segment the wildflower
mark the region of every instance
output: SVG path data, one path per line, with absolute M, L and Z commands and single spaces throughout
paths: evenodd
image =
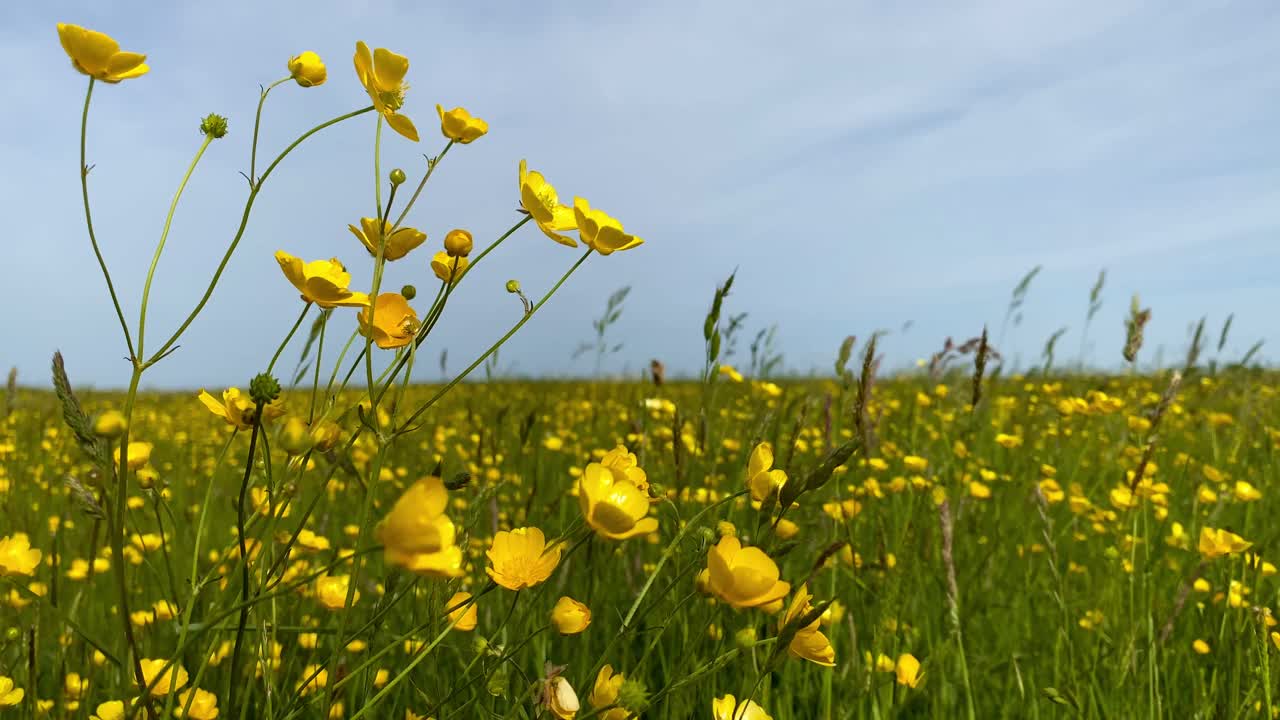
M 485 570 L 494 582 L 508 590 L 518 590 L 536 585 L 546 580 L 559 563 L 561 552 L 559 544 L 547 549 L 543 532 L 535 527 L 523 527 L 508 531 L 498 531 L 486 553 L 491 564 Z
M 616 251 L 628 250 L 643 244 L 644 240 L 625 232 L 621 223 L 603 211 L 591 208 L 588 202 L 582 198 L 575 198 L 573 209 L 580 237 L 586 245 L 602 255 L 608 255 Z
M 384 545 L 384 561 L 419 574 L 442 578 L 459 577 L 463 575 L 461 549 L 455 545 L 456 530 L 451 520 L 444 512 L 448 501 L 447 492 L 439 477 L 427 477 L 416 482 L 397 500 L 392 509 L 379 525 L 376 531 L 377 540 Z
M 431 261 L 431 268 L 436 277 L 442 281 L 452 284 L 457 282 L 465 271 L 469 263 L 468 258 L 461 256 L 452 256 L 446 251 L 440 251 L 434 255 Z
M 561 233 L 576 229 L 577 225 L 574 209 L 560 203 L 555 189 L 538 171 L 529 171 L 525 160 L 521 160 L 519 167 L 519 185 L 521 206 L 532 218 L 542 232 L 548 237 L 558 243 L 571 247 L 577 247 L 577 241 Z
M 129 470 L 136 470 L 146 465 L 149 461 L 154 445 L 148 442 L 135 441 L 128 443 L 127 453 L 128 455 L 127 466 Z M 118 465 L 120 461 L 120 449 L 117 449 L 115 456 L 115 463 Z
M 398 293 L 381 293 L 373 307 L 373 319 L 371 327 L 369 322 L 370 308 L 362 308 L 358 315 L 358 320 L 361 334 L 372 338 L 375 344 L 381 349 L 392 349 L 402 347 L 412 342 L 419 329 L 420 325 L 416 312 L 408 304 L 404 297 Z
M 656 531 L 658 526 L 658 519 L 647 516 L 650 504 L 646 494 L 626 479 L 619 479 L 618 474 L 597 463 L 589 463 L 579 480 L 579 502 L 585 521 L 599 535 L 608 539 L 621 540 Z
M 736 537 L 722 537 L 708 552 L 709 585 L 713 593 L 723 601 L 737 608 L 757 607 L 781 600 L 790 590 L 790 584 L 779 580 L 778 566 L 763 551 L 755 547 L 744 548 Z
M 828 639 L 819 629 L 821 622 L 820 616 L 807 625 L 797 629 L 789 645 L 788 649 L 791 655 L 825 666 L 834 666 L 835 662 L 834 650 Z M 785 626 L 798 621 L 813 609 L 810 601 L 812 597 L 809 593 L 806 585 L 801 585 L 792 600 L 780 624 L 780 632 Z
M 977 480 L 971 480 L 968 485 L 969 495 L 974 498 L 981 500 L 990 499 L 992 492 L 989 486 Z
M 476 628 L 478 620 L 478 608 L 476 602 L 469 602 L 472 598 L 472 594 L 465 592 L 456 592 L 445 604 L 446 610 L 453 608 L 453 610 L 447 613 L 447 618 L 452 625 L 451 629 L 463 632 L 470 632 Z
M 305 51 L 298 55 L 291 57 L 287 65 L 291 76 L 299 86 L 306 88 L 323 84 L 327 78 L 327 70 L 319 55 L 312 51 Z
M 1249 483 L 1245 481 L 1236 481 L 1234 488 L 1234 495 L 1237 500 L 1241 502 L 1250 502 L 1262 499 L 1262 494 L 1259 490 Z
M 587 606 L 567 596 L 561 596 L 551 611 L 550 619 L 557 632 L 563 635 L 569 635 L 581 633 L 588 627 L 591 621 L 591 611 Z
M 592 707 L 598 709 L 618 704 L 618 696 L 625 679 L 623 673 L 614 673 L 611 664 L 606 664 L 600 669 L 588 700 Z M 630 716 L 630 712 L 622 707 L 615 707 L 600 714 L 601 720 L 625 720 Z
M 317 579 L 315 583 L 315 595 L 318 602 L 328 610 L 340 610 L 346 608 L 346 599 L 349 589 L 350 577 L 346 575 L 326 576 Z M 351 602 L 353 606 L 358 600 L 360 594 L 358 590 L 353 593 Z
M 366 307 L 370 301 L 365 293 L 353 292 L 348 289 L 351 277 L 342 264 L 335 258 L 328 260 L 317 260 L 304 264 L 302 260 L 282 250 L 275 252 L 275 257 L 286 277 L 300 293 L 304 301 L 313 303 L 322 308 L 347 307 Z
M 1210 653 L 1211 649 L 1207 642 L 1201 639 L 1197 639 L 1193 641 L 1192 646 L 1193 650 L 1198 654 L 1203 655 Z
M 740 708 L 734 695 L 729 694 L 719 698 L 713 699 L 712 706 L 713 720 L 772 720 L 772 718 L 762 707 L 751 700 L 746 701 L 745 705 Z
M 397 133 L 414 142 L 420 139 L 412 120 L 398 112 L 403 105 L 405 93 L 409 87 L 403 82 L 409 68 L 409 59 L 384 48 L 377 48 L 371 52 L 364 41 L 357 42 L 354 64 L 359 80 L 366 90 L 376 110 Z
M 427 238 L 426 234 L 412 227 L 400 227 L 393 230 L 390 222 L 367 217 L 360 219 L 360 227 L 349 224 L 348 229 L 361 243 L 372 257 L 376 258 L 381 247 L 384 261 L 395 261 L 404 257 L 411 251 L 424 243 Z M 385 238 L 384 246 L 384 234 L 391 232 Z
M 119 437 L 127 427 L 127 422 L 123 414 L 115 410 L 108 410 L 97 417 L 94 423 L 93 430 L 96 435 L 107 438 L 113 439 Z
M 1007 449 L 1011 449 L 1016 448 L 1022 445 L 1023 441 L 1021 436 L 1002 433 L 997 433 L 995 439 L 996 443 Z
M 25 695 L 24 689 L 16 687 L 14 681 L 9 677 L 0 675 L 0 707 L 14 707 L 21 703 Z
M 90 716 L 90 720 L 125 720 L 125 702 L 116 700 L 102 703 L 97 706 L 94 714 Z
M 753 449 L 749 459 L 747 475 L 747 485 L 750 490 L 752 499 L 758 502 L 764 501 L 769 495 L 778 490 L 787 482 L 787 476 L 784 470 L 778 469 L 771 469 L 774 461 L 774 454 L 772 444 L 766 441 L 759 444 Z
M 118 43 L 108 35 L 71 24 L 57 23 L 57 30 L 62 47 L 70 58 L 75 69 L 84 74 L 101 81 L 113 84 L 145 74 L 149 71 L 145 55 L 131 52 L 121 51 Z
M 488 125 L 484 120 L 472 116 L 466 109 L 459 107 L 446 111 L 442 105 L 437 104 L 437 110 L 441 120 L 441 130 L 443 135 L 450 140 L 462 144 L 468 144 L 486 134 L 488 130 Z
M 19 575 L 32 576 L 42 557 L 42 551 L 31 547 L 27 534 L 20 532 L 0 539 L 0 577 L 5 577 Z
M 473 247 L 473 235 L 468 231 L 460 228 L 451 230 L 447 233 L 444 242 L 445 251 L 451 257 L 465 257 L 469 255 Z
M 1225 529 L 1215 529 L 1207 527 L 1202 527 L 1199 539 L 1198 550 L 1205 560 L 1210 560 L 1223 556 L 1241 552 L 1251 547 L 1252 543 Z
M 187 671 L 180 665 L 170 665 L 166 659 L 141 659 L 140 663 L 146 686 L 150 688 L 150 696 L 161 697 L 186 686 L 189 678 Z M 176 666 L 176 682 L 174 682 L 174 670 Z
M 744 376 L 735 368 L 731 365 L 719 365 L 719 374 L 724 376 L 734 383 L 740 383 L 744 382 Z
M 920 671 L 920 662 L 910 653 L 900 655 L 896 661 L 894 670 L 896 675 L 897 683 L 915 689 L 923 676 Z
M 649 487 L 646 473 L 638 464 L 637 456 L 622 445 L 618 445 L 614 449 L 607 452 L 600 458 L 599 464 L 613 474 L 615 482 L 626 480 L 642 491 L 647 491 Z
M 201 390 L 198 399 L 214 414 L 225 419 L 227 423 L 241 430 L 248 430 L 253 428 L 256 412 L 256 404 L 238 388 L 231 387 L 223 391 L 221 402 L 205 390 Z M 279 401 L 263 406 L 263 423 L 279 417 L 285 413 Z
M 175 717 L 188 717 L 197 720 L 213 720 L 218 717 L 217 698 L 215 694 L 198 688 L 191 688 L 180 692 L 175 709 Z M 181 709 L 186 707 L 190 703 L 189 712 L 184 715 Z

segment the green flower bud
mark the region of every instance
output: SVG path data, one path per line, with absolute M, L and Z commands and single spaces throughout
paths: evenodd
M 757 642 L 757 630 L 753 627 L 748 627 L 737 632 L 734 637 L 736 645 L 743 650 L 751 648 Z
M 250 397 L 255 403 L 259 403 L 265 405 L 275 400 L 280 394 L 281 388 L 278 382 L 274 377 L 267 373 L 260 373 L 251 380 L 250 387 Z
M 521 286 L 518 280 L 512 279 L 507 281 L 505 286 L 507 292 L 513 294 L 521 292 Z
M 214 139 L 219 139 L 225 136 L 228 131 L 228 119 L 215 113 L 211 113 L 201 120 L 200 129 L 201 133 Z
M 5 632 L 5 636 L 8 641 L 14 641 L 18 640 L 21 636 L 21 631 L 16 627 L 8 627 Z
M 618 705 L 634 714 L 638 715 L 647 709 L 649 702 L 647 688 L 641 680 L 633 678 L 626 678 L 619 689 L 617 697 Z
M 410 284 L 402 286 L 400 293 L 406 300 L 413 300 L 416 296 L 416 287 Z
M 390 173 L 389 179 L 392 184 L 397 186 L 404 183 L 407 178 L 405 172 L 399 168 L 395 168 Z

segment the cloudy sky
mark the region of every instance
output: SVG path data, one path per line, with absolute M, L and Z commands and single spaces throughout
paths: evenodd
M 153 71 L 142 79 L 95 89 L 88 140 L 95 225 L 131 323 L 135 324 L 142 282 L 175 187 L 200 142 L 198 118 L 211 110 L 231 118 L 231 134 L 211 147 L 186 190 L 154 288 L 147 343 L 155 349 L 193 306 L 240 220 L 258 85 L 284 77 L 287 57 L 307 48 L 324 56 L 331 78 L 319 89 L 281 85 L 266 106 L 259 154 L 270 158 L 308 126 L 367 104 L 350 64 L 357 39 L 408 55 L 410 90 L 405 109 L 423 132 L 418 145 L 387 135 L 383 168 L 402 166 L 413 178 L 442 146 L 434 105 L 463 105 L 490 122 L 490 135 L 449 152 L 410 219 L 437 244 L 451 227 L 469 227 L 483 244 L 514 223 L 517 161 L 525 157 L 567 196 L 586 196 L 648 241 L 636 251 L 591 260 L 500 355 L 506 373 L 588 373 L 593 363 L 569 358 L 614 289 L 633 287 L 614 337 L 626 346 L 606 367 L 637 372 L 653 356 L 684 372 L 701 364 L 701 322 L 716 283 L 739 268 L 728 311 L 748 313 L 746 333 L 774 325 L 789 370 L 827 369 L 842 337 L 892 329 L 884 344 L 890 365 L 905 367 L 939 347 L 946 336 L 969 337 L 989 323 L 998 336 L 1012 287 L 1033 265 L 1045 268 L 1029 289 L 1022 324 L 1003 337 L 1005 355 L 1033 362 L 1048 334 L 1065 325 L 1059 360 L 1078 361 L 1089 287 L 1105 267 L 1104 305 L 1090 330 L 1088 361 L 1114 366 L 1122 340 L 1121 320 L 1134 293 L 1155 310 L 1144 359 L 1171 362 L 1185 351 L 1189 325 L 1204 314 L 1214 334 L 1230 312 L 1236 320 L 1223 357 L 1234 358 L 1260 338 L 1276 353 L 1280 208 L 1280 5 L 1267 2 L 860 2 L 747 4 L 723 2 L 442 4 L 318 1 L 303 3 L 9 3 L 0 9 L 0 60 L 9 69 L 0 126 L 0 199 L 12 233 L 2 249 L 9 301 L 0 363 L 16 365 L 24 382 L 44 383 L 51 352 L 60 348 L 76 381 L 110 387 L 128 380 L 124 345 L 84 230 L 77 172 L 79 119 L 86 79 L 72 70 L 56 38 L 56 21 L 102 30 L 148 58 Z M 365 116 L 325 131 L 291 155 L 267 183 L 223 283 L 176 353 L 147 374 L 154 387 L 242 384 L 265 365 L 300 307 L 271 256 L 280 247 L 305 258 L 339 256 L 365 285 L 371 263 L 345 227 L 372 210 L 374 118 Z M 533 295 L 548 287 L 577 256 L 526 227 L 464 283 L 432 341 L 419 378 L 435 379 L 440 348 L 458 370 L 518 318 L 520 305 L 501 288 L 513 276 Z M 428 286 L 425 251 L 395 264 L 386 283 Z

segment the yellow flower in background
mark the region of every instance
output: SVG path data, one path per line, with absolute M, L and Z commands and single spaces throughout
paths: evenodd
M 291 76 L 299 86 L 306 88 L 323 84 L 327 78 L 327 70 L 322 60 L 318 54 L 312 51 L 305 51 L 298 55 L 291 57 L 287 65 Z
M 620 689 L 625 681 L 623 673 L 615 673 L 611 665 L 606 663 L 599 671 L 588 700 L 590 705 L 597 710 L 617 704 Z M 615 707 L 601 713 L 598 717 L 602 720 L 625 720 L 631 715 L 630 711 L 620 707 Z
M 119 700 L 105 702 L 98 705 L 90 720 L 125 720 L 125 706 L 124 702 Z
M 118 43 L 108 35 L 71 24 L 57 23 L 57 29 L 60 42 L 76 70 L 95 79 L 114 84 L 146 74 L 150 69 L 145 63 L 146 55 L 121 51 Z
M 127 422 L 123 414 L 116 410 L 109 410 L 97 416 L 94 422 L 93 430 L 95 434 L 104 437 L 113 439 L 119 437 L 127 427 Z
M 616 540 L 622 540 L 656 531 L 658 527 L 658 519 L 648 516 L 650 504 L 646 494 L 625 478 L 619 480 L 619 476 L 599 463 L 589 463 L 579 480 L 578 494 L 580 507 L 587 524 L 601 537 Z
M 419 574 L 443 578 L 463 576 L 461 549 L 456 546 L 456 529 L 450 518 L 444 512 L 448 502 L 448 493 L 439 477 L 427 477 L 417 481 L 403 493 L 375 531 L 376 538 L 384 547 L 384 561 Z
M 498 531 L 486 553 L 490 563 L 485 572 L 499 585 L 510 590 L 518 590 L 536 585 L 546 580 L 559 563 L 562 548 L 558 545 L 548 550 L 543 532 L 535 527 L 523 527 L 508 531 Z
M 371 326 L 369 320 L 369 307 L 363 308 L 358 315 L 359 328 L 362 335 L 372 338 L 377 347 L 384 349 L 392 349 L 402 347 L 412 342 L 420 326 L 416 313 L 400 293 L 383 293 L 378 296 L 373 309 L 373 320 Z
M 521 206 L 532 218 L 542 232 L 551 239 L 561 244 L 571 247 L 577 247 L 577 241 L 561 233 L 572 230 L 577 227 L 574 209 L 560 203 L 555 189 L 538 171 L 528 171 L 526 160 L 521 160 L 519 166 L 519 185 Z
M 6 676 L 0 676 L 0 707 L 13 707 L 19 705 L 25 697 L 25 691 L 21 688 L 17 687 L 12 679 Z
M 387 236 L 383 256 L 385 261 L 395 261 L 405 257 L 408 253 L 422 244 L 427 238 L 426 234 L 412 227 L 398 227 Z M 360 219 L 360 227 L 348 224 L 349 230 L 362 244 L 372 257 L 376 258 L 380 245 L 383 241 L 383 234 L 393 229 L 390 222 L 365 217 Z
M 436 277 L 442 281 L 452 284 L 457 282 L 465 271 L 469 263 L 467 257 L 457 256 L 450 256 L 447 251 L 440 251 L 434 255 L 431 261 L 431 268 Z
M 1219 557 L 1241 552 L 1252 546 L 1251 542 L 1244 540 L 1241 536 L 1224 529 L 1215 529 L 1202 526 L 1199 538 L 1198 551 L 1207 561 Z
M 772 493 L 782 488 L 788 479 L 785 471 L 778 469 L 772 469 L 774 461 L 774 454 L 772 444 L 766 441 L 759 444 L 753 449 L 749 459 L 747 475 L 747 485 L 750 491 L 752 499 L 758 502 L 762 502 Z
M 42 552 L 38 549 L 32 548 L 27 533 L 19 532 L 0 539 L 0 577 L 15 576 L 15 575 L 32 576 L 42 557 Z
M 149 462 L 154 446 L 151 442 L 133 441 L 128 443 L 127 454 L 128 454 L 127 467 L 131 470 L 137 470 L 145 465 Z M 118 447 L 114 456 L 116 466 L 120 461 L 120 450 Z
M 180 718 L 187 717 L 197 720 L 213 720 L 218 717 L 217 698 L 214 693 L 197 688 L 191 688 L 181 692 L 175 705 L 175 716 Z M 182 714 L 182 710 L 190 702 L 190 709 L 187 715 Z
M 1263 495 L 1258 489 L 1248 482 L 1244 481 L 1236 481 L 1234 488 L 1234 495 L 1237 500 L 1241 502 L 1250 502 L 1262 499 Z
M 322 606 L 330 610 L 340 610 L 344 609 L 347 595 L 350 584 L 350 577 L 345 575 L 319 577 L 315 582 L 315 597 Z M 358 602 L 360 594 L 357 589 L 352 596 L 352 607 Z
M 825 666 L 835 666 L 835 652 L 829 640 L 820 630 L 821 617 L 814 619 L 811 623 L 798 629 L 790 643 L 788 649 L 791 655 Z M 811 597 L 806 585 L 801 585 L 792 600 L 779 626 L 780 630 L 787 625 L 801 618 L 812 610 Z
M 488 125 L 484 120 L 472 116 L 466 109 L 459 107 L 446 111 L 442 105 L 437 104 L 437 110 L 441 120 L 441 131 L 446 138 L 461 144 L 468 144 L 486 134 L 488 130 Z
M 739 383 L 744 382 L 745 378 L 738 370 L 731 365 L 724 364 L 726 365 L 720 365 L 718 370 L 719 374 L 724 376 L 734 383 Z
M 409 59 L 384 48 L 377 48 L 371 52 L 365 42 L 361 41 L 357 43 L 353 61 L 358 78 L 366 90 L 376 110 L 397 133 L 414 142 L 420 139 L 412 120 L 398 112 L 403 105 L 405 93 L 409 87 L 403 82 L 409 68 Z
M 238 388 L 231 387 L 223 391 L 221 402 L 205 390 L 201 390 L 198 398 L 204 406 L 216 415 L 225 419 L 227 423 L 241 430 L 248 430 L 253 428 L 256 404 Z M 282 416 L 285 411 L 280 399 L 264 406 L 262 420 L 264 424 Z
M 146 686 L 151 688 L 149 693 L 154 697 L 162 697 L 174 691 L 185 687 L 189 679 L 187 671 L 180 665 L 176 665 L 177 671 L 176 683 L 174 681 L 174 665 L 169 665 L 166 659 L 141 659 L 140 663 Z
M 713 699 L 712 706 L 713 720 L 773 720 L 761 706 L 748 699 L 744 707 L 739 707 L 735 695 L 729 694 L 719 698 Z
M 370 303 L 366 293 L 352 292 L 348 288 L 352 277 L 335 257 L 329 260 L 317 260 L 304 264 L 302 260 L 282 250 L 275 252 L 275 257 L 285 276 L 301 294 L 305 301 L 314 303 L 321 308 L 348 307 L 365 307 Z
M 478 607 L 475 602 L 465 605 L 473 596 L 467 592 L 456 592 L 445 604 L 445 609 L 457 608 L 447 613 L 447 620 L 452 624 L 452 629 L 461 632 L 470 632 L 476 628 L 478 621 Z
M 1207 642 L 1201 639 L 1197 639 L 1193 641 L 1192 646 L 1195 653 L 1202 655 L 1210 654 L 1211 649 Z
M 602 255 L 608 255 L 616 251 L 628 250 L 643 244 L 644 240 L 625 232 L 621 223 L 603 211 L 591 208 L 587 200 L 575 197 L 573 209 L 580 237 L 586 245 Z
M 912 655 L 908 653 L 900 655 L 897 660 L 894 668 L 896 679 L 898 684 L 912 688 L 916 688 L 923 676 L 920 672 L 920 662 Z
M 561 596 L 553 608 L 550 615 L 551 623 L 559 634 L 564 635 L 578 634 L 585 630 L 591 622 L 591 611 L 587 606 L 567 596 Z
M 709 586 L 713 593 L 723 601 L 737 608 L 759 607 L 781 600 L 790 590 L 790 584 L 779 580 L 778 566 L 761 549 L 754 547 L 743 548 L 737 537 L 725 536 L 708 553 Z

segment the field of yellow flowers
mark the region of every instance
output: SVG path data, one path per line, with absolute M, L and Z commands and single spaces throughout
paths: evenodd
M 466 109 L 435 106 L 444 149 L 417 168 L 383 170 L 382 159 L 423 138 L 408 114 L 408 57 L 358 41 L 352 61 L 356 109 L 315 125 L 273 156 L 257 147 L 263 107 L 272 91 L 311 92 L 330 78 L 324 60 L 311 50 L 288 58 L 286 76 L 262 88 L 245 166 L 248 189 L 238 228 L 187 318 L 160 344 L 148 320 L 152 283 L 183 193 L 207 148 L 228 135 L 227 118 L 205 116 L 199 146 L 174 196 L 141 291 L 115 284 L 93 224 L 90 180 L 112 172 L 87 161 L 91 104 L 118 83 L 145 79 L 148 59 L 100 32 L 61 23 L 56 32 L 73 70 L 87 77 L 78 155 L 86 234 L 120 327 L 130 373 L 117 393 L 76 386 L 77 358 L 52 357 L 52 389 L 19 388 L 12 374 L 0 411 L 0 716 L 61 719 L 258 718 L 480 718 L 794 720 L 803 718 L 1280 717 L 1271 660 L 1280 645 L 1275 605 L 1273 455 L 1280 443 L 1275 373 L 1186 363 L 1182 372 L 1103 374 L 1006 373 L 984 333 L 917 373 L 879 376 L 881 336 L 842 344 L 829 378 L 771 379 L 768 360 L 733 367 L 733 316 L 722 317 L 734 277 L 716 289 L 703 328 L 704 368 L 697 379 L 667 382 L 657 360 L 648 382 L 466 382 L 587 263 L 619 263 L 644 241 L 579 195 L 568 205 L 547 178 L 519 160 L 504 183 L 518 209 L 510 230 L 481 246 L 466 228 L 442 231 L 433 251 L 411 211 L 432 176 L 490 130 Z M 179 393 L 141 392 L 144 373 L 171 356 L 220 286 L 272 171 L 315 135 L 340 122 L 367 122 L 373 159 L 374 201 L 348 228 L 359 265 L 273 252 L 282 277 L 298 294 L 292 327 L 244 385 Z M 517 281 L 485 281 L 519 301 L 518 321 L 487 331 L 497 341 L 444 385 L 414 383 L 414 362 L 459 288 L 474 288 L 481 260 L 520 230 L 552 253 L 574 249 L 558 282 L 531 299 Z M 419 268 L 426 292 L 382 287 L 388 262 Z M 1122 355 L 1133 363 L 1149 313 L 1134 303 Z M 598 353 L 626 291 L 596 320 Z M 244 250 L 270 264 L 271 250 Z

